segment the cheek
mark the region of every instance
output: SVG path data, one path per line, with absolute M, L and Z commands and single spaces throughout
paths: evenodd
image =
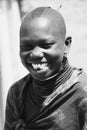
M 25 59 L 27 59 L 28 56 L 29 58 L 29 53 L 28 52 L 24 52 L 20 51 L 20 55 L 21 59 L 27 60 Z
M 50 50 L 50 52 L 48 52 L 50 59 L 50 60 L 54 61 L 58 60 L 62 60 L 63 58 L 63 54 L 64 54 L 62 50 L 57 48 Z
M 23 64 L 25 63 L 26 65 L 28 54 L 23 53 L 25 52 L 20 52 L 20 57 Z
M 60 65 L 63 60 L 63 53 L 62 52 L 57 50 L 55 53 L 53 53 L 51 61 L 52 65 L 56 67 L 57 65 L 57 67 L 60 66 Z
M 55 49 L 55 57 L 59 57 L 57 58 L 62 60 L 64 55 L 64 50 L 63 46 L 57 46 Z
M 20 55 L 21 61 L 25 68 L 29 71 L 30 71 L 29 68 L 30 65 L 27 63 L 27 58 L 28 56 L 22 53 L 20 53 Z

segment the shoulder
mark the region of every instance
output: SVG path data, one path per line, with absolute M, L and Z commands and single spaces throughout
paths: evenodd
M 77 76 L 79 85 L 80 85 L 80 87 L 82 90 L 87 92 L 87 72 L 82 69 L 79 69 L 79 72 Z
M 17 97 L 21 95 L 23 93 L 24 89 L 29 81 L 30 79 L 30 74 L 27 75 L 14 83 L 9 89 L 8 92 L 8 96 L 13 96 Z
M 75 87 L 77 95 L 79 95 L 79 97 L 87 97 L 87 72 L 82 69 L 76 69 L 77 73 L 78 72 L 76 77 L 77 79 L 77 84 L 76 82 Z

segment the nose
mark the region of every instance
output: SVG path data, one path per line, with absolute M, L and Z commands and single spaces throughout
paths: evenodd
M 30 54 L 31 57 L 34 58 L 38 58 L 36 57 L 41 58 L 43 57 L 43 53 L 40 47 L 38 47 L 38 46 L 34 48 Z

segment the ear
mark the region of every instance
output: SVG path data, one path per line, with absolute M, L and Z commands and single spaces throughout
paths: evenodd
M 70 36 L 66 38 L 65 43 L 65 48 L 64 55 L 66 56 L 69 52 L 71 46 L 72 38 L 72 36 L 71 38 Z

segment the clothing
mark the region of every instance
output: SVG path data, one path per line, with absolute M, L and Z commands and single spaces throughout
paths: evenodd
M 63 67 L 59 73 L 50 79 L 44 82 L 33 79 L 30 74 L 26 76 L 22 79 L 14 84 L 10 89 L 8 93 L 7 100 L 6 108 L 6 112 L 5 125 L 4 130 L 85 130 L 86 125 L 86 121 L 87 101 L 87 76 L 83 70 L 81 69 L 72 68 L 65 59 L 63 66 Z M 75 74 L 73 73 L 76 72 Z

